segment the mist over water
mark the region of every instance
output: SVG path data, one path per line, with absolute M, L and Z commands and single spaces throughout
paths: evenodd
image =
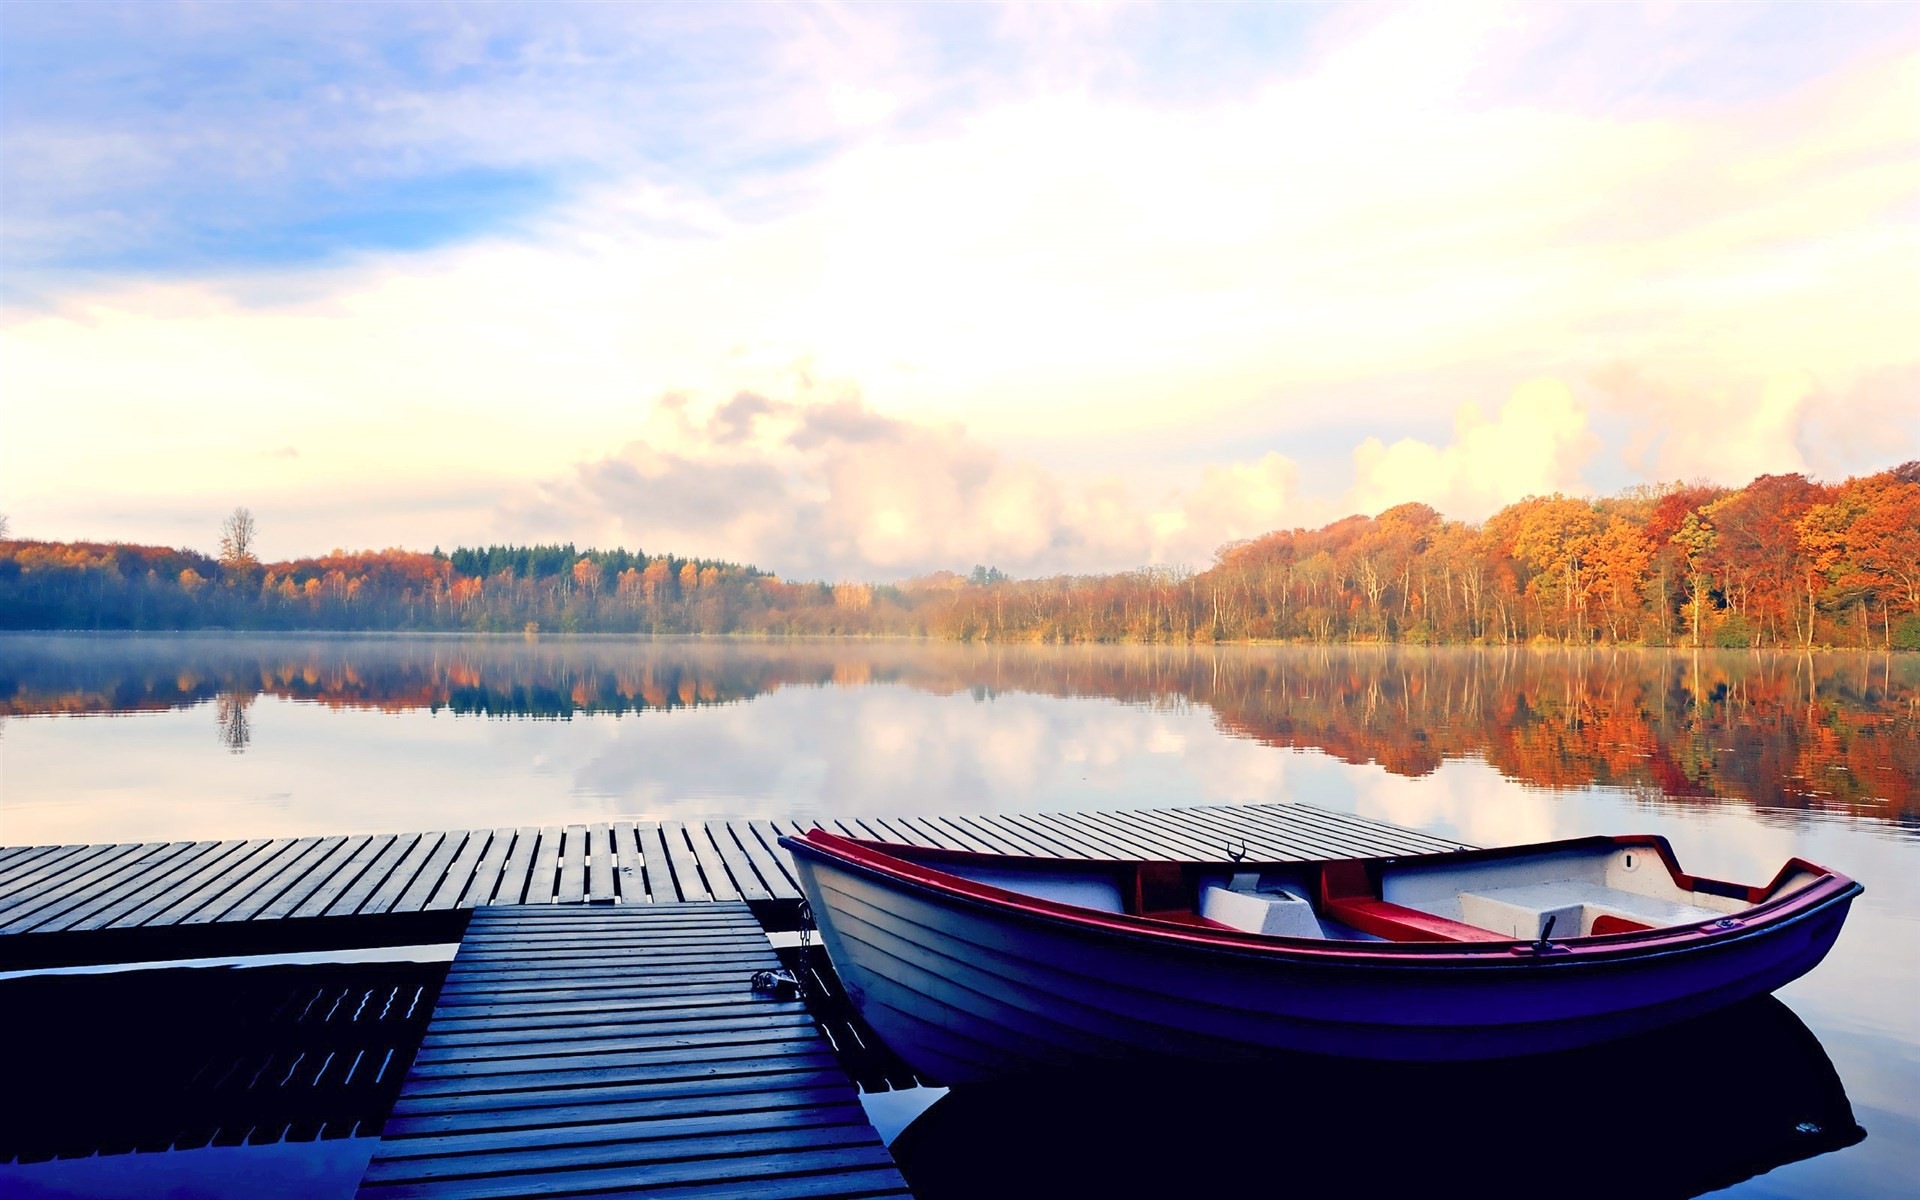
M 1796 854 L 1859 878 L 1867 888 L 1830 960 L 1779 995 L 1830 1056 L 1866 1139 L 1735 1186 L 1752 1195 L 1896 1195 L 1920 1164 L 1920 1024 L 1911 1001 L 1920 986 L 1920 668 L 1913 655 L 1268 647 L 1059 647 L 900 642 L 754 642 L 429 638 L 0 636 L 0 842 L 119 842 L 512 826 L 610 819 L 961 813 L 1303 801 L 1414 826 L 1482 845 L 1639 830 L 1667 835 L 1687 869 L 1734 880 L 1763 881 Z M 1673 1081 L 1687 1095 L 1715 1095 L 1712 1081 Z

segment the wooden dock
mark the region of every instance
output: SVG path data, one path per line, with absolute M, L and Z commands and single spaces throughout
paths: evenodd
M 489 907 L 475 914 L 441 991 L 430 1025 L 361 1185 L 360 1200 L 472 1200 L 646 1192 L 696 1199 L 905 1196 L 908 1189 L 804 1004 L 754 993 L 752 973 L 781 965 L 747 905 L 730 901 L 594 907 L 550 904 Z
M 420 833 L 103 845 L 0 847 L 0 969 L 39 965 L 457 940 L 472 910 L 505 905 L 748 903 L 769 928 L 788 927 L 801 896 L 778 837 L 805 831 L 796 821 L 729 820 L 698 822 L 614 822 Z M 1253 859 L 1281 860 L 1414 854 L 1459 848 L 1456 842 L 1358 817 L 1294 803 L 1062 813 L 844 819 L 819 823 L 849 836 L 1022 855 L 1088 858 L 1218 859 L 1242 846 Z

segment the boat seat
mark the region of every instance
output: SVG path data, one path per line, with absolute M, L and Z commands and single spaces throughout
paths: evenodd
M 1394 942 L 1476 942 L 1512 940 L 1509 935 L 1392 903 L 1379 898 L 1362 862 L 1355 861 L 1326 863 L 1321 876 L 1321 915 L 1364 933 Z
M 1540 938 L 1548 915 L 1554 916 L 1556 937 L 1636 931 L 1715 920 L 1725 914 L 1705 908 L 1578 880 L 1561 880 L 1484 889 L 1459 895 L 1463 918 L 1512 938 Z

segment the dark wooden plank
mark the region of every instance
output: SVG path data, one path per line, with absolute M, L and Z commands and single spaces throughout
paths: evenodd
M 312 873 L 323 868 L 325 864 L 348 840 L 343 836 L 318 839 L 314 846 L 297 856 L 290 855 L 285 863 L 253 886 L 251 893 L 220 915 L 221 920 L 247 920 L 253 918 Z
M 537 827 L 520 827 L 516 832 L 513 849 L 502 872 L 501 880 L 493 897 L 488 903 L 494 905 L 518 905 L 526 898 L 533 866 L 537 854 L 540 832 Z
M 449 839 L 461 835 L 435 831 L 422 833 L 418 840 L 398 862 L 385 880 L 367 896 L 357 911 L 361 913 L 376 914 L 389 911 L 398 899 L 411 888 L 429 860 L 437 856 Z
M 699 1200 L 715 1200 L 714 1193 L 688 1195 L 683 1185 L 726 1182 L 751 1183 L 744 1195 L 780 1200 L 769 1188 L 783 1176 L 808 1174 L 810 1185 L 827 1173 L 840 1173 L 840 1195 L 872 1195 L 869 1190 L 847 1191 L 846 1173 L 868 1168 L 877 1180 L 897 1171 L 885 1148 L 873 1134 L 824 1146 L 809 1130 L 801 1134 L 741 1139 L 728 1158 L 629 1160 L 610 1167 L 557 1169 L 559 1163 L 543 1162 L 520 1173 L 448 1178 L 408 1175 L 390 1181 L 378 1171 L 382 1163 L 377 1157 L 364 1180 L 360 1196 L 402 1200 L 431 1196 L 435 1200 L 502 1200 L 508 1198 L 599 1194 L 619 1189 L 648 1190 L 678 1185 L 671 1194 Z M 818 1147 L 815 1153 L 800 1155 L 794 1151 Z
M 1000 848 L 999 853 L 1014 855 L 1039 856 L 1057 856 L 1060 852 L 1056 847 L 1036 840 L 1020 831 L 989 820 L 980 816 L 947 818 L 951 823 L 974 832 L 979 838 L 991 838 Z
M 491 997 L 511 995 L 541 1002 L 556 998 L 575 996 L 596 996 L 596 1003 L 618 1003 L 628 998 L 665 994 L 676 988 L 723 986 L 737 991 L 739 978 L 738 967 L 729 963 L 703 967 L 661 968 L 650 972 L 643 982 L 627 975 L 589 982 L 538 977 L 516 980 L 492 980 L 452 981 L 443 988 L 440 998 L 448 1005 L 493 1002 Z
M 517 845 L 519 831 L 511 827 L 501 827 L 493 830 L 487 846 L 475 867 L 465 890 L 455 903 L 456 907 L 468 909 L 491 904 L 504 885 L 505 872 Z
M 495 836 L 494 830 L 482 828 L 472 831 L 459 851 L 441 872 L 438 883 L 425 900 L 420 903 L 418 911 L 445 911 L 459 906 L 463 897 L 474 887 L 476 875 L 489 854 L 489 848 Z
M 1079 814 L 1089 821 L 1131 836 L 1144 847 L 1149 855 L 1155 858 L 1174 860 L 1192 859 L 1207 860 L 1225 857 L 1221 846 L 1207 844 L 1126 810 Z
M 614 858 L 612 850 L 610 825 L 606 821 L 590 824 L 588 832 L 590 856 L 586 885 L 588 898 L 597 903 L 613 903 L 618 896 L 612 875 Z
M 566 825 L 560 860 L 559 882 L 555 897 L 557 903 L 582 903 L 586 897 L 587 847 L 587 828 L 583 824 Z
M 736 901 L 742 898 L 711 841 L 703 837 L 701 823 L 687 825 L 679 822 L 663 823 L 663 836 L 678 839 L 678 844 L 686 845 L 688 858 L 695 866 L 712 900 L 722 902 Z
M 419 847 L 426 836 L 418 833 L 400 834 L 381 849 L 380 853 L 351 885 L 340 891 L 324 910 L 324 915 L 331 916 L 347 915 L 358 912 L 374 893 L 389 884 L 398 869 Z
M 1033 853 L 1046 857 L 1085 858 L 1096 857 L 1060 833 L 1037 822 L 1024 821 L 1022 814 L 994 814 L 974 819 L 1005 829 L 1010 836 L 1017 836 L 1033 847 Z
M 1318 818 L 1362 830 L 1372 831 L 1383 837 L 1400 839 L 1441 852 L 1475 848 L 1468 844 L 1410 827 L 1401 826 L 1307 803 L 1261 805 L 1262 810 L 1279 811 L 1296 811 L 1302 814 L 1312 814 Z
M 830 1049 L 823 1043 L 817 1053 L 783 1058 L 740 1059 L 716 1064 L 710 1072 L 694 1067 L 679 1079 L 659 1078 L 592 1088 L 562 1087 L 502 1092 L 454 1094 L 428 1098 L 400 1095 L 392 1113 L 398 1121 L 429 1123 L 440 1132 L 523 1118 L 531 1128 L 553 1115 L 575 1112 L 584 1116 L 603 1105 L 637 1104 L 656 1099 L 678 1102 L 695 1101 L 702 1097 L 804 1088 L 852 1088 L 849 1079 L 839 1069 Z
M 90 855 L 106 848 L 99 844 L 69 844 L 33 848 L 36 853 L 22 857 L 20 861 L 0 871 L 0 895 L 9 895 L 24 886 L 22 879 L 29 881 L 42 878 L 46 871 L 64 869 L 59 865 L 77 857 Z
M 266 838 L 253 842 L 222 841 L 207 852 L 198 854 L 79 919 L 66 923 L 64 931 L 81 932 L 114 926 L 145 906 L 153 904 L 185 887 L 197 886 L 195 881 L 207 878 L 240 855 L 256 851 L 268 844 Z
M 373 836 L 353 852 L 352 856 L 296 906 L 289 915 L 295 918 L 326 915 L 334 911 L 337 904 L 364 885 L 369 892 L 404 851 L 401 835 L 386 834 Z M 341 911 L 352 912 L 351 907 L 345 907 Z
M 424 857 L 412 880 L 382 907 L 372 907 L 381 903 L 384 894 L 378 891 L 363 911 L 419 912 L 424 910 L 427 901 L 445 882 L 448 868 L 471 838 L 469 831 L 454 831 L 446 834 L 432 851 Z
M 184 877 L 203 856 L 232 849 L 232 843 L 220 841 L 168 843 L 167 852 L 155 857 L 151 862 L 117 876 L 109 884 L 88 893 L 80 903 L 33 926 L 32 932 L 58 932 L 68 930 L 139 893 L 165 887 L 168 880 Z
M 742 821 L 725 823 L 728 831 L 753 864 L 763 885 L 776 899 L 798 899 L 801 893 L 793 876 L 786 852 L 779 848 L 776 837 L 763 838 L 759 832 L 761 823 Z
M 1101 851 L 1100 857 L 1123 859 L 1153 858 L 1150 848 L 1129 836 L 1117 833 L 1079 813 L 1043 813 L 1034 815 L 1035 820 L 1059 829 L 1067 836 L 1082 840 Z
M 263 862 L 235 880 L 222 892 L 191 912 L 176 918 L 176 924 L 203 924 L 226 919 L 227 914 L 237 908 L 248 905 L 265 891 L 268 901 L 277 893 L 271 892 L 270 885 L 290 868 L 297 870 L 301 864 L 320 849 L 323 839 L 316 837 L 294 839 L 293 844 L 268 861 Z
M 836 1103 L 818 1103 L 776 1107 L 730 1107 L 719 1112 L 685 1113 L 646 1118 L 604 1118 L 572 1125 L 535 1130 L 485 1131 L 395 1139 L 383 1133 L 382 1159 L 389 1162 L 464 1154 L 531 1150 L 616 1143 L 630 1144 L 709 1135 L 729 1136 L 780 1129 L 867 1123 L 855 1096 L 850 1092 Z
M 353 868 L 357 857 L 373 839 L 373 835 L 360 835 L 343 839 L 327 858 L 258 913 L 255 918 L 261 920 L 283 919 L 293 914 L 301 905 L 342 872 Z
M 88 876 L 102 865 L 113 861 L 122 855 L 141 849 L 142 843 L 116 843 L 87 845 L 79 848 L 79 853 L 60 856 L 37 869 L 25 871 L 0 890 L 0 913 L 17 904 L 32 902 L 49 890 Z
M 644 852 L 648 867 L 647 882 L 654 904 L 680 903 L 690 898 L 682 891 L 658 824 L 649 822 L 638 823 L 636 836 Z
M 396 1150 L 413 1148 L 412 1139 L 583 1124 L 593 1122 L 710 1115 L 732 1112 L 752 1112 L 841 1103 L 858 1097 L 855 1090 L 837 1070 L 792 1075 L 754 1075 L 630 1089 L 612 1088 L 567 1092 L 567 1102 L 542 1103 L 450 1113 L 439 1112 L 389 1118 L 382 1139 L 396 1142 Z
M 768 900 L 772 894 L 763 886 L 748 857 L 735 841 L 725 824 L 718 822 L 699 822 L 689 826 L 689 832 L 694 841 L 696 857 L 709 866 L 719 864 L 717 870 L 725 874 L 736 898 L 751 901 Z
M 433 1036 L 506 1033 L 516 1030 L 544 1030 L 567 1031 L 684 1019 L 697 1020 L 712 1016 L 789 1011 L 779 1006 L 798 1002 L 773 1001 L 737 984 L 730 988 L 715 986 L 691 995 L 678 991 L 609 1005 L 604 1001 L 562 1004 L 515 1003 L 511 1004 L 449 1004 L 439 1013 Z M 593 1022 L 583 1025 L 583 1013 Z
M 395 1103 L 393 1115 L 402 1120 L 448 1118 L 454 1130 L 498 1120 L 498 1114 L 514 1111 L 529 1112 L 529 1126 L 538 1124 L 543 1109 L 568 1108 L 586 1111 L 599 1104 L 627 1103 L 659 1096 L 695 1096 L 750 1087 L 773 1091 L 831 1074 L 850 1086 L 846 1076 L 839 1071 L 831 1051 L 823 1040 L 817 1053 L 797 1056 L 753 1056 L 717 1060 L 705 1069 L 699 1064 L 648 1072 L 640 1076 L 588 1086 L 570 1086 L 563 1075 L 546 1086 L 501 1090 L 447 1090 L 428 1095 L 407 1089 Z
M 617 862 L 615 872 L 618 895 L 622 904 L 641 904 L 651 902 L 647 865 L 636 825 L 631 822 L 617 822 L 612 826 Z
M 1353 857 L 1351 849 L 1339 841 L 1306 831 L 1277 830 L 1253 817 L 1244 815 L 1237 822 L 1202 810 L 1192 810 L 1180 814 L 1179 828 L 1189 836 L 1197 839 L 1211 836 L 1217 840 L 1213 858 L 1224 859 L 1244 845 L 1249 859 L 1311 860 Z
M 1258 831 L 1267 841 L 1280 843 L 1296 857 L 1308 859 L 1371 857 L 1394 854 L 1406 849 L 1406 843 L 1384 840 L 1374 833 L 1317 818 L 1310 814 L 1290 814 L 1277 811 L 1281 806 L 1246 806 L 1244 810 L 1210 807 L 1191 810 L 1183 814 L 1190 820 L 1201 822 L 1210 821 Z
M 19 844 L 15 845 L 0 846 L 0 873 L 9 869 L 9 864 L 25 856 L 30 856 L 37 851 L 43 851 L 52 847 L 39 845 Z
M 269 867 L 295 845 L 296 839 L 262 839 L 243 844 L 243 854 L 221 864 L 207 875 L 190 880 L 183 886 L 158 895 L 152 901 L 115 922 L 116 927 L 173 924 L 224 896 L 238 882 Z
M 749 1014 L 676 1022 L 637 1023 L 625 1026 L 580 1026 L 603 1031 L 596 1035 L 569 1036 L 569 1030 L 505 1030 L 437 1041 L 423 1047 L 415 1061 L 424 1075 L 441 1066 L 465 1068 L 479 1064 L 500 1064 L 517 1071 L 541 1064 L 558 1064 L 627 1055 L 655 1055 L 677 1049 L 789 1040 L 812 1030 L 812 1017 L 805 1013 Z
M 560 827 L 549 826 L 541 828 L 539 845 L 529 877 L 525 904 L 549 904 L 554 898 L 562 846 L 562 831 Z
M 663 822 L 659 829 L 659 837 L 665 848 L 668 860 L 671 865 L 677 891 L 682 901 L 708 901 L 716 898 L 707 883 L 679 822 Z
M 434 1016 L 362 1184 L 362 1197 L 611 1193 L 670 1186 L 674 1195 L 692 1197 L 747 1185 L 746 1195 L 777 1196 L 832 1179 L 825 1196 L 905 1191 L 808 1009 L 801 1003 L 755 996 L 746 985 L 751 970 L 775 967 L 779 961 L 743 902 L 496 907 L 477 910 L 435 1008 Z
M 883 840 L 899 844 L 923 846 L 935 846 L 941 844 L 915 829 L 910 828 L 898 818 L 874 818 L 866 818 L 866 823 L 880 834 Z
M 0 908 L 0 933 L 23 932 L 52 922 L 96 900 L 101 894 L 114 892 L 128 880 L 146 875 L 185 848 L 186 843 L 159 843 L 155 844 L 137 844 L 118 854 L 94 861 L 90 870 L 72 873 L 49 883 L 44 890 L 33 896 L 22 896 Z

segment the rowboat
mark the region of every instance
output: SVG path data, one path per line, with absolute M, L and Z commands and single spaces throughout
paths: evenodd
M 785 839 L 822 942 L 854 1005 L 880 1038 L 927 1080 L 970 1084 L 1037 1071 L 1141 1060 L 1228 1062 L 1295 1053 L 1400 1061 L 1464 1061 L 1568 1050 L 1655 1029 L 1771 992 L 1815 967 L 1833 945 L 1860 884 L 1796 857 L 1761 887 L 1686 875 L 1661 836 L 1593 837 L 1490 850 L 1310 862 L 1075 860 L 1001 855 L 850 839 L 818 829 Z

